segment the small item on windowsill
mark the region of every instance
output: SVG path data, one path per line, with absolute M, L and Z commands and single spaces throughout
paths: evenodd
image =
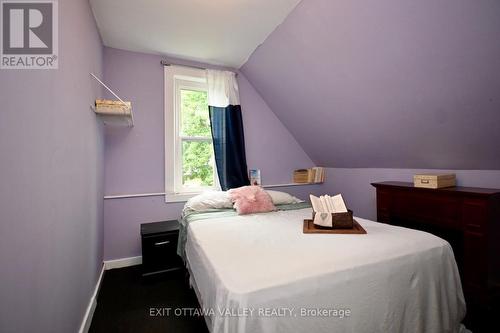
M 250 185 L 260 186 L 262 185 L 261 180 L 261 174 L 260 169 L 250 169 L 249 172 Z
M 452 187 L 456 186 L 456 178 L 455 174 L 418 174 L 414 176 L 414 187 L 428 188 L 437 189 L 439 188 Z

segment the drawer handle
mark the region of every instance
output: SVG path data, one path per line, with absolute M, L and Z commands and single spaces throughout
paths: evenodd
M 421 182 L 423 184 L 429 184 L 429 180 L 426 180 L 422 179 Z
M 158 246 L 159 246 L 163 245 L 168 244 L 171 242 L 167 240 L 168 241 L 157 242 L 153 245 Z

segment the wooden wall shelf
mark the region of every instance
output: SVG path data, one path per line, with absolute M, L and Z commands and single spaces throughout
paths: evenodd
M 117 98 L 117 101 L 110 101 L 110 107 L 102 107 L 102 104 L 98 104 L 98 99 L 96 103 L 90 107 L 103 121 L 105 125 L 115 126 L 119 126 L 134 127 L 134 122 L 132 108 L 130 102 L 125 102 L 94 74 L 90 73 L 91 76 L 113 95 Z M 116 108 L 116 112 L 113 111 L 113 108 Z

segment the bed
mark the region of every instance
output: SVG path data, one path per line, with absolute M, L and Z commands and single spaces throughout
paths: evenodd
M 238 216 L 232 208 L 185 215 L 181 223 L 181 232 L 178 250 L 185 260 L 210 332 L 371 332 L 467 332 L 460 323 L 465 314 L 465 304 L 459 276 L 452 249 L 446 241 L 428 233 L 355 218 L 368 233 L 361 235 L 302 234 L 303 219 L 311 217 L 311 209 L 305 203 L 283 206 L 276 212 Z

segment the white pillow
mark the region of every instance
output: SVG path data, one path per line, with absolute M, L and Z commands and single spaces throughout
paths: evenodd
M 184 207 L 184 211 L 204 211 L 212 209 L 233 208 L 233 205 L 230 198 L 229 194 L 225 191 L 206 191 L 189 199 L 186 203 Z
M 275 205 L 287 204 L 291 204 L 303 202 L 303 200 L 301 200 L 285 192 L 269 190 L 265 190 L 271 197 L 274 204 Z

